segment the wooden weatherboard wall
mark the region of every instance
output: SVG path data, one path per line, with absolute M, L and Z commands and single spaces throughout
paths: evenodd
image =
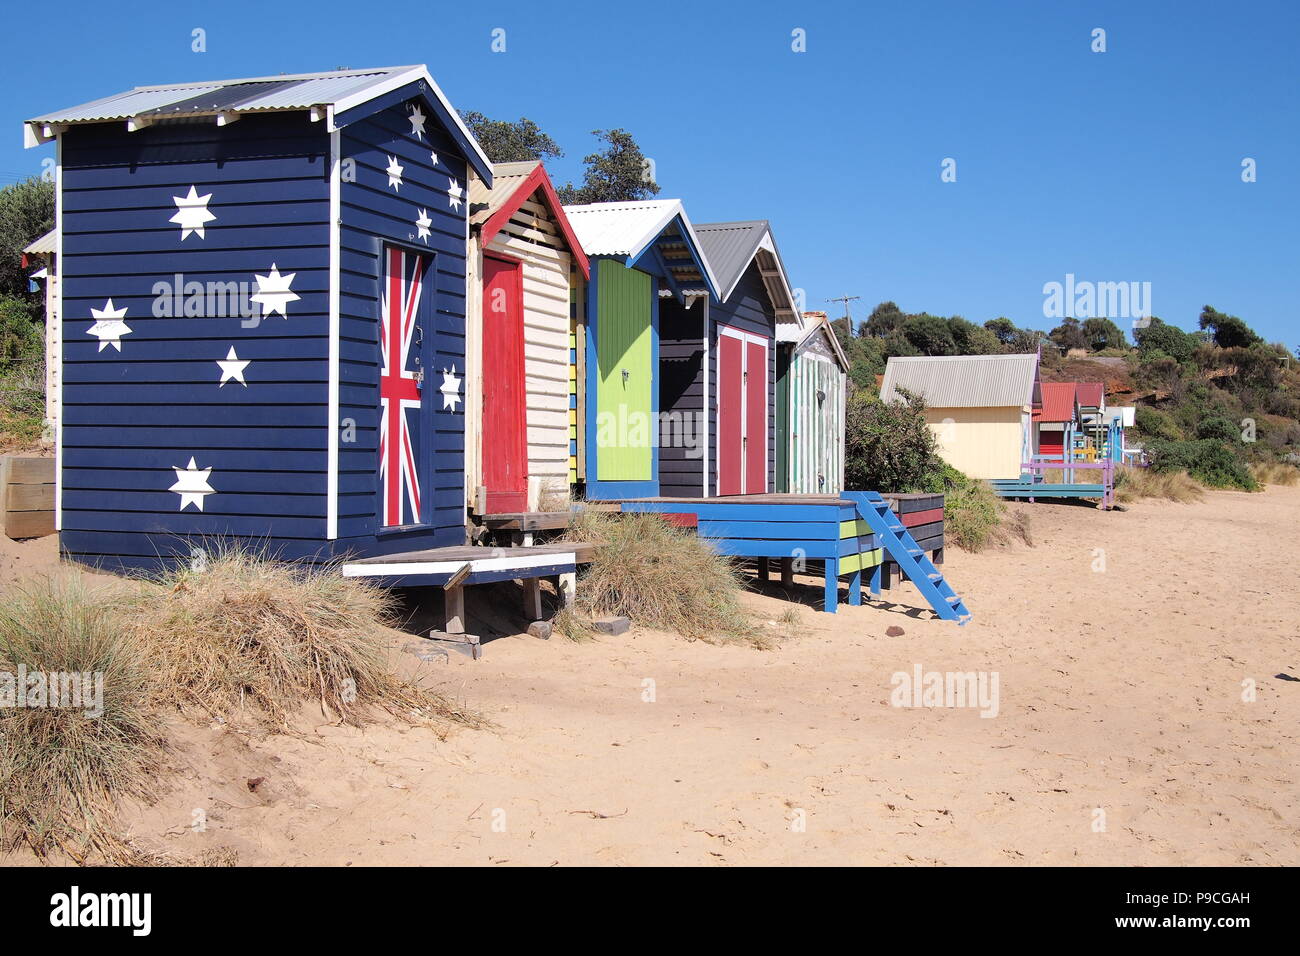
M 790 419 L 788 461 L 790 491 L 802 493 L 831 493 L 843 490 L 844 455 L 843 444 L 845 404 L 845 375 L 833 358 L 805 349 L 794 352 L 788 371 Z
M 535 510 L 543 490 L 565 492 L 575 479 L 577 391 L 574 345 L 573 310 L 576 293 L 587 280 L 588 262 L 569 226 L 544 168 L 538 163 L 496 164 L 495 183 L 489 190 L 477 176 L 471 179 L 471 219 L 472 239 L 470 327 L 472 352 L 492 312 L 478 277 L 485 275 L 484 255 L 517 264 L 521 280 L 525 411 L 526 463 L 529 492 L 527 506 L 513 510 Z M 482 406 L 482 391 L 489 388 L 498 358 L 488 352 L 481 356 L 482 370 L 469 378 L 467 493 L 471 507 L 476 507 L 484 457 L 490 451 L 482 445 L 483 431 L 474 424 L 488 414 Z
M 130 133 L 121 123 L 73 127 L 61 134 L 61 219 L 64 332 L 61 437 L 61 549 L 76 560 L 120 568 L 154 567 L 160 555 L 190 553 L 184 535 L 265 538 L 295 554 L 314 552 L 325 538 L 329 332 L 329 136 L 302 114 L 269 114 L 219 128 L 215 123 L 154 125 Z M 214 216 L 200 235 L 171 221 L 192 186 Z M 259 276 L 275 277 L 295 298 L 273 315 L 251 301 Z M 245 381 L 226 380 L 221 365 L 234 349 Z
M 340 276 L 340 423 L 356 422 L 355 441 L 339 440 L 338 538 L 332 550 L 375 555 L 465 543 L 464 489 L 464 400 L 468 205 L 466 160 L 438 118 L 428 114 L 417 132 L 411 118 L 415 104 L 427 115 L 431 106 L 409 89 L 399 91 L 389 106 L 347 127 L 340 134 L 341 156 L 355 161 L 356 181 L 341 183 Z M 426 376 L 421 396 L 431 460 L 421 497 L 428 496 L 422 522 L 403 530 L 382 529 L 379 519 L 378 443 L 380 351 L 376 318 L 381 304 L 380 255 L 385 242 L 431 257 L 432 329 L 425 335 L 423 364 Z M 392 156 L 403 167 L 401 187 L 392 189 L 386 169 Z
M 704 494 L 708 431 L 705 416 L 706 336 L 712 336 L 708 299 L 703 296 L 693 296 L 682 302 L 668 298 L 660 302 L 660 350 L 659 355 L 660 397 L 662 410 L 659 458 L 660 493 L 666 496 L 700 496 Z
M 242 539 L 285 558 L 381 553 L 463 543 L 463 398 L 466 230 L 466 158 L 424 85 L 412 83 L 335 116 L 335 134 L 303 111 L 248 114 L 225 126 L 208 119 L 155 123 L 129 132 L 123 122 L 68 127 L 59 134 L 64 336 L 63 414 L 60 431 L 61 548 L 78 561 L 116 568 L 155 568 L 222 539 Z M 428 333 L 413 349 L 424 365 L 422 439 L 428 455 L 419 520 L 394 531 L 381 529 L 378 453 L 382 249 L 387 244 L 428 256 Z M 215 218 L 194 218 L 195 200 Z M 392 166 L 401 165 L 400 186 L 392 187 Z
M 751 262 L 725 304 L 710 298 L 688 308 L 669 299 L 660 304 L 660 368 L 662 412 L 672 413 L 661 421 L 659 474 L 661 495 L 695 497 L 720 493 L 718 479 L 718 438 L 720 433 L 719 376 L 719 331 L 725 327 L 766 341 L 767 355 L 765 413 L 766 487 L 744 489 L 751 494 L 773 490 L 776 477 L 776 352 L 774 346 L 775 313 L 756 263 Z M 707 447 L 699 450 L 696 441 Z

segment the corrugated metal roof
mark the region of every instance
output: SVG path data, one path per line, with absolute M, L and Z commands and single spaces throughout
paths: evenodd
M 1077 397 L 1080 406 L 1086 407 L 1101 408 L 1104 404 L 1104 388 L 1102 383 L 1096 382 L 1082 382 L 1077 384 Z
M 58 232 L 57 228 L 51 230 L 25 247 L 23 251 L 30 254 L 53 254 L 57 252 Z
M 683 231 L 693 251 L 701 259 L 701 269 L 710 288 L 716 296 L 721 294 L 718 282 L 681 201 L 677 199 L 665 199 L 571 205 L 563 208 L 587 256 L 619 256 L 633 261 L 659 237 L 674 218 L 680 217 Z
M 888 360 L 880 395 L 885 402 L 901 398 L 896 389 L 900 387 L 923 397 L 928 406 L 936 408 L 1028 406 L 1034 404 L 1037 378 L 1038 358 L 1036 353 L 1023 354 L 927 357 L 892 357 Z
M 477 177 L 471 181 L 469 193 L 470 197 L 470 222 L 474 225 L 479 225 L 486 221 L 500 205 L 513 195 L 515 189 L 541 164 L 537 160 L 511 163 L 497 163 L 493 165 L 494 174 L 491 187 Z
M 850 365 L 836 334 L 825 313 L 816 313 L 804 312 L 803 316 L 804 322 L 802 326 L 795 322 L 777 322 L 775 337 L 777 342 L 794 343 L 797 348 L 816 335 L 824 336 L 829 346 L 836 356 L 842 368 L 847 371 Z
M 59 124 L 125 119 L 140 115 L 197 115 L 225 110 L 243 111 L 301 109 L 340 102 L 379 82 L 423 69 L 414 65 L 350 71 L 340 71 L 139 87 L 100 100 L 33 118 L 28 122 Z
M 760 242 L 768 230 L 767 220 L 746 221 L 700 224 L 695 227 L 703 248 L 722 287 L 724 299 L 730 293 L 752 260 Z
M 1074 382 L 1058 383 L 1043 382 L 1041 386 L 1042 408 L 1034 411 L 1033 420 L 1054 423 L 1063 423 L 1073 421 L 1075 417 L 1075 394 L 1076 386 Z
M 565 210 L 584 248 L 589 255 L 606 255 L 634 257 L 646 248 L 678 214 L 686 216 L 680 200 L 666 199 L 564 206 Z
M 490 180 L 490 160 L 422 64 L 359 70 L 348 70 L 137 87 L 109 97 L 35 117 L 25 124 L 27 146 L 32 146 L 49 139 L 40 132 L 42 127 L 124 120 L 142 116 L 151 119 L 249 112 L 294 110 L 333 106 L 337 114 L 404 85 L 424 80 L 433 96 L 446 110 L 454 126 L 453 134 L 462 140 L 481 175 Z
M 770 223 L 764 220 L 700 224 L 695 227 L 705 254 L 721 288 L 720 297 L 726 302 L 750 264 L 757 257 L 764 282 L 780 317 L 784 319 L 792 318 L 802 327 L 802 318 L 796 305 L 785 268 L 772 235 Z

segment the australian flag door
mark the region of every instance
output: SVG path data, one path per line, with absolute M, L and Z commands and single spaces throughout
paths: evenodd
M 380 526 L 388 528 L 426 524 L 425 495 L 431 493 L 430 469 L 431 439 L 429 400 L 425 397 L 425 339 L 431 328 L 433 290 L 430 286 L 430 257 L 387 244 L 384 248 L 383 288 L 381 297 L 380 348 L 381 355 L 379 444 Z

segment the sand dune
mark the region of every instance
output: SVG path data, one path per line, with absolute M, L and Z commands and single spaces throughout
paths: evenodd
M 300 737 L 250 737 L 222 728 L 178 727 L 184 775 L 160 804 L 128 814 L 137 835 L 189 855 L 218 846 L 234 848 L 246 864 L 937 864 L 1297 864 L 1299 684 L 1274 678 L 1281 671 L 1300 678 L 1299 488 L 1272 488 L 1265 494 L 1212 493 L 1200 504 L 1139 503 L 1123 514 L 1049 503 L 1030 506 L 1036 546 L 978 555 L 950 551 L 946 571 L 976 617 L 967 628 L 915 617 L 913 589 L 898 589 L 898 606 L 849 608 L 832 617 L 803 608 L 798 636 L 774 651 L 710 646 L 644 631 L 579 645 L 512 635 L 489 642 L 482 660 L 422 665 L 441 686 L 495 720 L 497 731 L 457 731 L 444 741 L 421 729 L 311 727 Z M 922 670 L 998 672 L 999 714 L 986 719 L 973 709 L 891 707 L 891 675 Z M 26 568 L 48 541 L 13 547 L 3 556 Z M 774 619 L 787 605 L 773 595 L 749 597 L 757 612 Z M 474 593 L 469 608 L 486 612 L 493 595 Z M 1254 703 L 1241 699 L 1247 678 L 1258 685 Z M 192 829 L 195 809 L 207 816 L 206 832 Z

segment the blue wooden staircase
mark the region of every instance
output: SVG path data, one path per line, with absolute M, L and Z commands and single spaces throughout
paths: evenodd
M 955 621 L 960 625 L 967 623 L 972 616 L 960 598 L 919 546 L 886 501 L 876 492 L 843 491 L 841 497 L 854 501 L 860 518 L 868 523 L 880 544 L 906 577 L 914 584 L 940 618 Z M 872 576 L 871 589 L 873 597 L 878 598 L 881 569 L 878 565 Z

